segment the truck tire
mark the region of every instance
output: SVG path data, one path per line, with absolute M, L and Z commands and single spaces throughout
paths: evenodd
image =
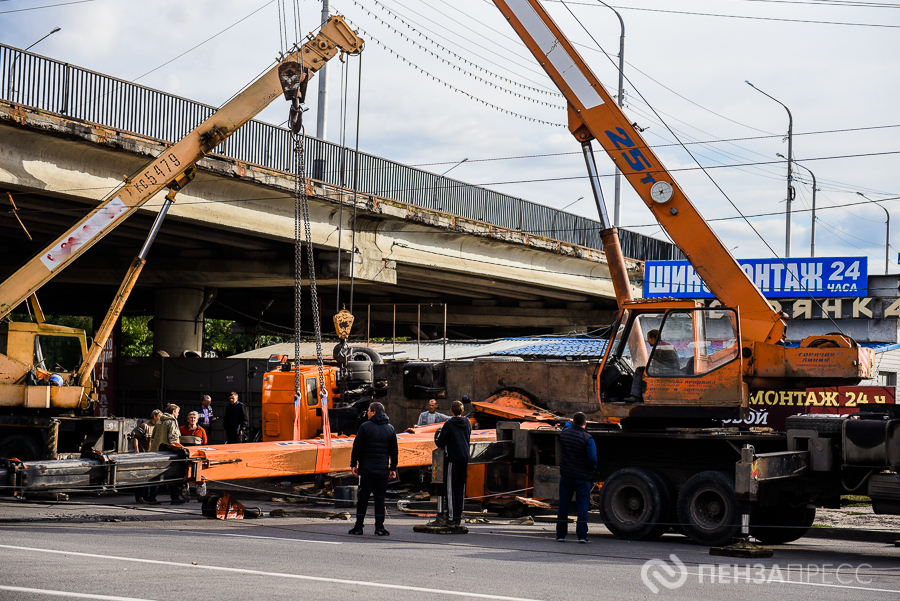
M 716 546 L 731 542 L 732 538 L 737 534 L 739 527 L 738 507 L 736 502 L 734 476 L 721 471 L 706 471 L 693 475 L 685 484 L 678 495 L 677 508 L 678 518 L 684 533 L 696 543 L 706 546 Z
M 751 516 L 749 533 L 762 544 L 773 545 L 783 544 L 795 541 L 805 535 L 814 522 L 816 511 L 814 507 L 797 507 L 774 506 L 757 509 Z
M 795 415 L 787 417 L 785 423 L 786 429 L 803 429 L 816 431 L 820 436 L 824 437 L 840 439 L 842 432 L 842 426 L 847 416 L 824 414 L 805 414 L 803 415 Z
M 671 491 L 663 479 L 656 473 L 650 470 L 639 468 L 623 468 L 613 473 L 602 485 L 600 497 L 600 510 L 601 518 L 608 529 L 618 538 L 629 540 L 655 540 L 671 528 L 672 502 Z
M 370 361 L 374 364 L 382 364 L 384 361 L 380 354 L 373 349 L 363 346 L 350 346 L 347 360 L 352 361 Z M 346 344 L 342 341 L 333 348 L 333 358 L 338 364 L 343 366 L 345 359 L 341 352 Z
M 41 459 L 43 455 L 39 444 L 35 438 L 26 435 L 18 434 L 3 437 L 0 441 L 0 457 L 11 459 L 15 458 L 21 461 L 31 461 Z

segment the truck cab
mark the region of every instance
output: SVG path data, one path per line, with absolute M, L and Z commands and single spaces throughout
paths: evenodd
M 53 412 L 64 413 L 87 408 L 90 403 L 91 387 L 73 386 L 73 374 L 82 363 L 87 353 L 86 336 L 83 330 L 44 323 L 10 322 L 0 325 L 0 406 L 33 410 L 44 409 Z M 35 377 L 29 382 L 29 374 L 33 369 Z
M 319 384 L 318 366 L 314 365 L 300 365 L 295 367 L 300 371 L 300 399 L 294 400 L 295 375 L 293 361 L 283 359 L 263 376 L 262 413 L 262 438 L 264 442 L 272 441 L 301 440 L 314 438 L 323 432 L 323 415 Z M 323 373 L 328 395 L 329 407 L 333 407 L 338 394 L 337 375 L 338 369 L 332 366 L 323 366 Z M 275 363 L 270 358 L 270 364 Z

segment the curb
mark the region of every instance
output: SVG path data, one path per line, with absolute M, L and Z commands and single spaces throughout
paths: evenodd
M 893 531 L 871 530 L 852 529 L 842 528 L 827 528 L 811 527 L 803 538 L 810 538 L 853 541 L 864 542 L 876 542 L 893 544 L 900 542 L 900 532 Z

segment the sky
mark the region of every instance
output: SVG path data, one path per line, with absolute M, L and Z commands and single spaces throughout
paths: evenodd
M 614 8 L 626 23 L 625 111 L 698 209 L 737 258 L 785 257 L 786 165 L 788 114 L 784 107 L 744 82 L 748 81 L 786 106 L 792 114 L 796 196 L 791 209 L 792 257 L 810 257 L 812 183 L 807 168 L 817 176 L 816 256 L 867 256 L 870 274 L 885 272 L 885 207 L 900 223 L 900 117 L 895 110 L 900 91 L 895 62 L 900 50 L 900 3 L 841 0 L 618 0 L 606 6 L 596 0 L 544 1 L 544 5 L 610 92 L 616 94 L 620 27 Z M 346 16 L 367 44 L 361 57 L 329 62 L 328 140 L 358 145 L 362 151 L 452 177 L 594 219 L 597 215 L 578 142 L 565 129 L 565 102 L 491 1 L 485 0 L 331 0 L 332 12 Z M 58 26 L 61 30 L 33 46 L 32 52 L 218 107 L 267 68 L 285 47 L 320 25 L 322 5 L 318 0 L 0 0 L 0 42 L 24 49 Z M 657 238 L 665 236 L 639 198 L 623 180 L 620 225 Z M 612 214 L 613 194 L 612 162 L 595 146 L 603 191 Z M 316 134 L 318 81 L 311 83 L 305 120 L 307 133 Z M 279 125 L 287 119 L 287 104 L 276 100 L 258 119 Z M 889 248 L 891 273 L 900 272 L 900 235 Z

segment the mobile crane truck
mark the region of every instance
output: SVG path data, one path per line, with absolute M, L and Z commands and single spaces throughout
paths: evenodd
M 309 78 L 339 52 L 360 53 L 364 43 L 340 16 L 333 16 L 321 26 L 316 36 L 278 60 L 277 64 L 178 142 L 136 172 L 77 223 L 0 284 L 0 446 L 0 456 L 28 460 L 44 458 L 53 459 L 64 453 L 80 453 L 83 449 L 129 451 L 126 436 L 135 426 L 135 419 L 97 418 L 87 414 L 96 398 L 96 386 L 92 379 L 93 368 L 146 261 L 148 251 L 177 193 L 193 179 L 195 164 L 282 94 L 292 102 L 292 123 L 297 123 Z M 46 324 L 36 296 L 37 290 L 166 187 L 170 190 L 139 255 L 133 261 L 114 300 L 89 349 L 83 330 Z M 19 323 L 7 319 L 10 313 L 27 300 L 33 311 L 36 323 Z
M 699 544 L 714 546 L 730 542 L 744 522 L 750 533 L 765 543 L 784 543 L 801 537 L 812 524 L 816 506 L 836 506 L 842 493 L 867 485 L 877 511 L 900 514 L 900 421 L 881 414 L 864 420 L 801 415 L 788 420 L 788 434 L 721 427 L 721 420 L 747 415 L 748 388 L 852 385 L 871 375 L 874 354 L 843 334 L 807 337 L 796 349 L 784 346 L 786 323 L 746 275 L 661 162 L 537 0 L 493 0 L 568 102 L 569 130 L 581 144 L 603 229 L 601 234 L 620 307 L 597 376 L 599 423 L 588 424 L 600 458 L 596 480 L 603 483 L 599 498 L 602 521 L 615 536 L 627 539 L 654 539 L 675 527 Z M 600 189 L 591 144 L 596 139 L 723 306 L 709 309 L 699 302 L 668 299 L 632 300 L 615 228 L 611 227 Z M 545 427 L 522 428 L 522 419 L 539 423 L 524 397 L 513 391 L 501 391 L 485 401 L 472 403 L 481 424 L 496 423 L 497 441 L 477 445 L 469 469 L 470 497 L 532 488 L 534 497 L 553 499 L 558 495 L 559 430 L 547 419 Z M 798 277 L 785 267 L 781 279 Z

